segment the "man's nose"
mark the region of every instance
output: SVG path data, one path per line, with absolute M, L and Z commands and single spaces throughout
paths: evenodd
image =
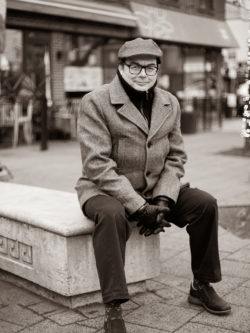
M 146 76 L 147 76 L 146 72 L 146 68 L 142 68 L 139 74 L 139 76 L 145 77 Z

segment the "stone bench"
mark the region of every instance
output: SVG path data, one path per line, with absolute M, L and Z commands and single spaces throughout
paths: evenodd
M 41 295 L 68 306 L 73 307 L 101 301 L 100 289 L 93 251 L 91 234 L 94 226 L 93 222 L 82 215 L 76 194 L 65 192 L 4 182 L 0 182 L 0 268 L 1 272 L 0 277 L 29 289 Z M 127 245 L 125 270 L 130 293 L 133 293 L 144 290 L 146 280 L 157 276 L 160 270 L 159 257 L 159 236 L 143 237 L 138 234 L 138 229 L 135 225 Z

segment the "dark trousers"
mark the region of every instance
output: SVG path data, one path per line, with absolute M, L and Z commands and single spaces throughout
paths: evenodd
M 124 268 L 125 260 L 125 250 L 126 244 L 131 232 L 131 223 L 127 218 L 125 210 L 121 203 L 113 197 L 109 196 L 98 195 L 88 200 L 84 209 L 87 216 L 95 222 L 95 229 L 93 235 L 93 244 L 98 274 L 104 303 L 119 299 L 123 302 L 129 299 Z M 176 204 L 169 219 L 173 223 L 179 227 L 185 227 L 189 235 L 191 256 L 191 266 L 194 277 L 205 282 L 217 282 L 221 280 L 221 275 L 218 245 L 218 209 L 216 200 L 209 194 L 196 188 L 185 187 L 181 190 Z

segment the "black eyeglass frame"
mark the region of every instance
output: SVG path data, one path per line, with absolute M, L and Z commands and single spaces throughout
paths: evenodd
M 157 73 L 159 69 L 158 63 L 155 67 L 154 67 L 156 71 L 155 72 L 154 74 L 149 74 L 147 73 L 147 69 L 149 66 L 155 66 L 153 65 L 154 64 L 150 65 L 143 66 L 139 64 L 134 62 L 130 64 L 129 64 L 124 61 L 122 62 L 127 66 L 128 66 L 130 74 L 135 75 L 139 75 L 141 73 L 142 69 L 144 69 L 147 76 L 155 76 Z M 141 68 L 140 69 L 138 73 L 131 73 L 131 69 L 129 68 L 133 65 L 136 65 Z

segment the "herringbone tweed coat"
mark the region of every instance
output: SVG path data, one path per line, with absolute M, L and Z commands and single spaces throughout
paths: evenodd
M 111 83 L 102 86 L 84 96 L 81 103 L 78 120 L 78 135 L 80 143 L 82 162 L 82 175 L 75 186 L 81 207 L 90 198 L 99 194 L 110 195 L 116 198 L 122 203 L 129 214 L 134 212 L 145 203 L 145 198 L 153 198 L 160 195 L 168 196 L 176 202 L 180 188 L 180 179 L 184 174 L 183 165 L 186 159 L 180 127 L 180 108 L 177 99 L 170 93 L 156 87 L 152 109 L 151 124 L 149 129 L 147 122 L 128 97 L 121 84 L 117 75 Z

